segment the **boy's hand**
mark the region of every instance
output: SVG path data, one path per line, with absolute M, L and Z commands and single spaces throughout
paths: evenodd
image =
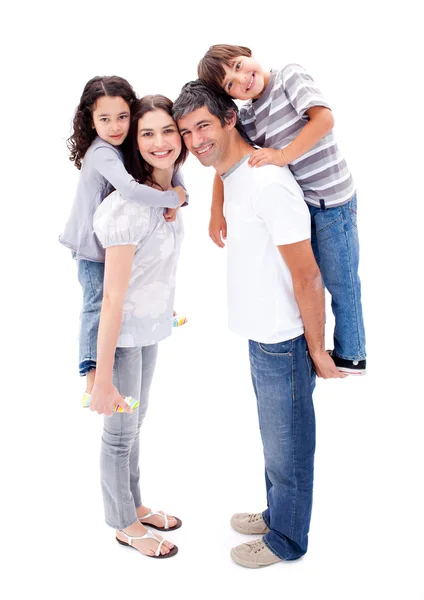
M 180 203 L 180 206 L 186 202 L 186 191 L 181 186 L 177 186 L 175 187 L 170 189 L 178 194 Z
M 176 219 L 177 211 L 180 209 L 176 208 L 172 209 L 171 208 L 167 208 L 164 213 L 164 217 L 167 222 L 174 222 Z
M 282 167 L 286 165 L 286 164 L 283 158 L 283 154 L 282 150 L 278 150 L 271 148 L 263 148 L 254 151 L 251 155 L 248 162 L 249 166 L 254 167 L 258 167 L 262 166 L 266 164 L 271 164 Z
M 217 246 L 221 248 L 226 247 L 222 240 L 226 240 L 227 234 L 227 227 L 226 220 L 222 212 L 212 212 L 210 221 L 209 226 L 209 234 L 212 240 Z
M 116 387 L 111 384 L 107 385 L 96 384 L 95 382 L 91 395 L 90 404 L 89 408 L 93 411 L 97 411 L 100 414 L 108 416 L 112 415 L 113 409 L 115 405 L 121 406 L 124 412 L 130 413 L 133 412 L 116 388 Z
M 329 378 L 344 378 L 348 375 L 339 371 L 336 366 L 331 356 L 324 350 L 320 352 L 315 354 L 311 353 L 312 363 L 313 361 L 314 368 L 318 377 L 326 379 Z

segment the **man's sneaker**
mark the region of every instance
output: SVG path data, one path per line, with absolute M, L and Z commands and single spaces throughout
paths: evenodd
M 261 538 L 251 542 L 242 544 L 231 549 L 231 558 L 240 565 L 249 568 L 258 568 L 267 566 L 281 561 L 281 559 L 268 549 Z
M 268 533 L 269 529 L 262 517 L 262 513 L 235 513 L 231 519 L 231 524 L 232 528 L 241 533 L 246 534 L 263 534 Z
M 335 355 L 333 351 L 329 351 L 329 353 L 332 357 L 335 364 L 339 371 L 351 375 L 366 375 L 366 360 L 349 360 L 341 358 Z

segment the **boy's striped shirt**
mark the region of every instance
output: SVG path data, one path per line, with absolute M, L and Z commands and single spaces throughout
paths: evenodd
M 300 65 L 291 64 L 278 71 L 272 71 L 269 82 L 262 96 L 256 101 L 249 100 L 240 110 L 240 117 L 246 132 L 252 141 L 262 147 L 269 147 L 282 150 L 298 135 L 308 121 L 307 110 L 315 106 L 322 106 L 330 108 L 311 77 Z M 309 151 L 288 166 L 302 189 L 307 203 L 316 206 L 332 207 L 344 204 L 352 199 L 355 193 L 355 187 L 352 177 L 336 143 L 332 130 L 328 135 L 323 138 Z

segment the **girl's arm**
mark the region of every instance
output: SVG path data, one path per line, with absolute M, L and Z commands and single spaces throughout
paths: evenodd
M 183 204 L 186 200 L 186 194 L 180 185 L 170 190 L 165 192 L 157 190 L 145 185 L 140 184 L 127 172 L 118 152 L 111 148 L 102 146 L 94 150 L 93 157 L 93 164 L 96 170 L 125 198 L 130 201 L 133 201 L 142 206 L 176 208 Z
M 136 244 L 108 247 L 106 251 L 104 285 L 104 292 L 100 317 L 97 348 L 97 361 L 95 381 L 91 396 L 90 408 L 100 414 L 111 415 L 114 404 L 119 404 L 127 413 L 131 411 L 112 382 L 112 375 L 116 346 L 121 326 L 123 306 L 129 283 L 136 246 Z
M 223 214 L 224 192 L 223 183 L 220 176 L 216 173 L 215 175 L 213 187 L 213 194 L 211 210 L 211 216 L 209 226 L 209 234 L 213 242 L 219 247 L 223 248 L 226 245 L 222 242 L 227 238 L 227 227 L 225 218 Z
M 284 166 L 292 163 L 311 149 L 324 137 L 331 131 L 334 125 L 334 119 L 330 109 L 322 106 L 315 106 L 308 109 L 306 112 L 310 120 L 306 124 L 293 141 L 282 150 L 270 148 L 264 148 L 254 151 L 249 160 L 249 165 L 253 167 L 258 167 L 267 164 L 273 164 L 279 166 Z

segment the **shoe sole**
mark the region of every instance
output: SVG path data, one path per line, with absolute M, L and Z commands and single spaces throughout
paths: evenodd
M 359 370 L 351 369 L 343 367 L 337 367 L 337 368 L 340 372 L 345 373 L 349 375 L 358 375 L 362 376 L 366 375 L 366 369 L 364 370 Z
M 159 531 L 165 532 L 172 531 L 179 529 L 182 525 L 182 521 L 178 518 L 174 517 L 176 519 L 177 523 L 176 525 L 167 529 L 163 527 L 157 526 L 152 524 L 148 522 L 142 521 L 140 517 L 139 519 L 140 523 L 146 527 L 153 528 Z
M 238 556 L 232 549 L 230 553 L 232 560 L 241 566 L 247 568 L 256 569 L 265 567 L 270 566 L 273 564 L 277 564 L 277 562 L 281 562 L 281 560 L 276 561 L 272 563 L 266 564 L 263 565 L 249 562 L 244 560 L 239 557 Z
M 268 527 L 263 531 L 259 532 L 254 532 L 246 530 L 236 525 L 231 522 L 231 527 L 236 531 L 242 534 L 247 535 L 263 535 L 270 531 Z
M 160 554 L 159 556 L 153 555 L 148 555 L 144 554 L 141 552 L 136 548 L 125 542 L 121 540 L 116 537 L 116 541 L 121 545 L 126 546 L 135 550 L 140 554 L 149 558 L 161 559 L 168 558 L 175 556 L 178 552 L 178 547 L 174 545 L 174 546 L 170 551 L 168 554 L 163 554 L 165 555 Z

